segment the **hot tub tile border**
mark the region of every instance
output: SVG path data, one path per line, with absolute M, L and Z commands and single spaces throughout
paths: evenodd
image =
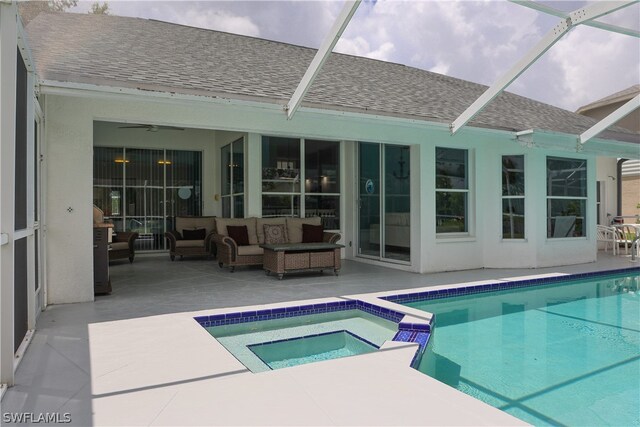
M 258 321 L 270 320 L 316 314 L 357 309 L 393 322 L 399 324 L 405 314 L 397 311 L 359 300 L 343 300 L 339 301 L 274 308 L 272 309 L 253 310 L 241 312 L 232 312 L 220 314 L 197 316 L 193 319 L 204 327 L 209 327 L 220 326 Z

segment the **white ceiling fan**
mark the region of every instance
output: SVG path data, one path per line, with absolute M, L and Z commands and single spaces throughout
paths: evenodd
M 157 125 L 147 124 L 133 124 L 135 125 L 123 126 L 119 126 L 120 129 L 145 129 L 149 132 L 156 132 L 160 130 L 171 130 L 184 131 L 185 129 L 183 128 L 172 126 Z

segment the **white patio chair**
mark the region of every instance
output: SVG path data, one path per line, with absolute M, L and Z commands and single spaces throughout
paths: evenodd
M 640 232 L 640 230 L 637 226 L 630 224 L 621 224 L 615 226 L 616 234 L 616 245 L 618 248 L 618 252 L 620 247 L 624 247 L 625 251 L 625 255 L 628 255 L 632 244 L 635 237 L 637 237 Z
M 617 231 L 614 227 L 610 227 L 601 225 L 597 225 L 597 242 L 604 242 L 604 251 L 607 252 L 610 244 L 614 255 L 616 255 L 618 251 L 618 243 L 616 237 Z

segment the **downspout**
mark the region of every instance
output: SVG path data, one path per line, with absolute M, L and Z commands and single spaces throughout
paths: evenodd
M 617 185 L 617 211 L 616 216 L 622 216 L 622 164 L 629 159 L 622 159 L 622 158 L 617 161 L 617 171 L 616 175 Z

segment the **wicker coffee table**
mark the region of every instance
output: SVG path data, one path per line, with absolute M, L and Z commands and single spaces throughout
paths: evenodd
M 264 249 L 263 262 L 263 267 L 267 275 L 271 273 L 276 273 L 281 280 L 286 272 L 312 270 L 316 270 L 333 269 L 336 276 L 341 267 L 340 249 L 344 247 L 343 245 L 328 243 L 291 243 L 289 244 L 264 244 L 259 246 Z

